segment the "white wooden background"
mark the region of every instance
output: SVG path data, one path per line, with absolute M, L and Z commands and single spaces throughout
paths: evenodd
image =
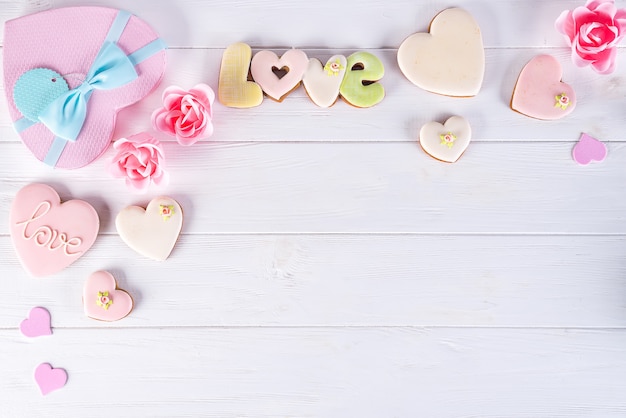
M 55 7 L 82 5 L 102 5 L 128 9 L 149 22 L 169 44 L 167 77 L 150 97 L 120 114 L 116 138 L 151 129 L 148 116 L 160 103 L 160 92 L 172 83 L 188 88 L 201 81 L 216 89 L 222 52 L 231 43 L 244 41 L 257 50 L 298 47 L 324 61 L 333 54 L 367 50 L 379 55 L 385 66 L 386 99 L 373 109 L 356 109 L 340 101 L 330 109 L 318 109 L 300 88 L 279 104 L 267 99 L 260 108 L 237 110 L 215 105 L 215 136 L 186 149 L 163 136 L 172 182 L 141 197 L 126 191 L 122 181 L 110 178 L 104 168 L 113 153 L 78 171 L 51 170 L 30 156 L 11 126 L 4 99 L 0 105 L 0 417 L 625 417 L 626 409 L 626 49 L 619 50 L 617 72 L 606 76 L 572 66 L 564 41 L 552 26 L 560 11 L 582 5 L 584 0 L 351 0 L 283 1 L 255 0 L 0 0 L 0 21 Z M 8 236 L 8 211 L 15 192 L 32 181 L 53 185 L 64 199 L 81 198 L 94 205 L 101 216 L 101 233 L 93 248 L 73 266 L 50 278 L 32 279 L 21 269 Z M 479 96 L 469 99 L 444 98 L 418 89 L 402 76 L 396 62 L 396 49 L 406 36 L 426 29 L 437 12 L 456 5 L 470 10 L 482 28 L 487 60 L 485 80 Z M 186 214 L 182 235 L 171 257 L 163 264 L 143 258 L 126 247 L 114 230 L 116 212 L 129 204 L 142 204 L 162 193 L 179 200 Z M 509 110 L 510 95 L 522 65 L 539 52 L 554 54 L 563 65 L 564 79 L 575 87 L 580 102 L 572 115 L 560 121 L 544 122 L 525 117 Z M 136 307 L 129 317 L 111 324 L 90 320 L 82 314 L 81 291 L 86 276 L 98 269 L 109 269 L 135 298 Z M 474 140 L 457 164 L 444 164 L 426 156 L 415 140 L 421 124 L 457 114 L 467 117 L 473 126 Z M 607 161 L 582 168 L 571 160 L 571 150 L 583 131 L 609 144 Z M 18 325 L 34 305 L 51 311 L 54 336 L 29 341 L 18 332 Z M 41 361 L 68 370 L 68 386 L 43 398 L 31 375 Z

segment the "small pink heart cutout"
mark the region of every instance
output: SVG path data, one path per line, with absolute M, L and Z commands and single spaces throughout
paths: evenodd
M 10 230 L 12 241 L 23 267 L 32 275 L 36 277 L 42 277 L 57 273 L 77 260 L 94 244 L 99 228 L 99 220 L 98 215 L 94 208 L 86 202 L 79 200 L 71 200 L 61 203 L 58 193 L 50 186 L 43 184 L 31 184 L 19 190 L 13 201 L 10 214 Z
M 58 369 L 53 368 L 49 363 L 42 363 L 36 368 L 34 376 L 35 380 L 41 391 L 42 395 L 46 395 L 65 386 L 68 378 L 67 373 L 64 369 L 56 368 Z
M 39 307 L 35 307 L 29 312 L 29 316 L 20 323 L 20 330 L 23 335 L 30 338 L 35 338 L 35 337 L 51 335 L 52 334 L 51 325 L 51 317 L 49 312 L 45 308 Z
M 607 149 L 604 143 L 601 142 L 585 133 L 583 133 L 579 141 L 575 146 L 572 152 L 573 159 L 580 165 L 586 165 L 593 161 L 600 162 L 606 158 L 607 154 Z

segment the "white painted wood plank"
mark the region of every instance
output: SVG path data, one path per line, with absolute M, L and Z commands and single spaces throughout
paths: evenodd
M 169 194 L 180 202 L 186 214 L 184 232 L 196 233 L 398 232 L 403 233 L 607 233 L 626 234 L 626 202 L 621 191 L 626 172 L 626 144 L 609 144 L 609 157 L 605 162 L 584 167 L 576 164 L 571 157 L 572 143 L 473 143 L 456 164 L 441 163 L 426 155 L 416 143 L 335 143 L 196 144 L 190 149 L 167 143 L 166 152 L 172 179 L 168 187 L 152 189 L 148 196 L 136 196 L 126 189 L 123 180 L 109 178 L 104 166 L 112 156 L 111 150 L 97 162 L 83 169 L 71 171 L 53 170 L 31 157 L 21 143 L 2 144 L 0 155 L 0 216 L 6 219 L 14 194 L 29 182 L 46 182 L 57 188 L 64 199 L 84 199 L 94 205 L 102 218 L 101 233 L 114 233 L 114 217 L 122 208 L 131 204 L 145 205 L 156 194 Z M 0 233 L 8 234 L 8 225 L 0 222 Z
M 580 6 L 582 2 L 575 0 L 523 0 L 493 1 L 459 0 L 453 3 L 442 0 L 415 1 L 411 0 L 364 0 L 343 0 L 339 5 L 335 0 L 297 1 L 292 2 L 224 0 L 205 1 L 183 0 L 169 1 L 137 0 L 131 2 L 120 0 L 32 0 L 22 2 L 3 0 L 0 4 L 0 22 L 51 8 L 94 5 L 126 9 L 136 14 L 151 24 L 170 46 L 212 47 L 223 48 L 232 43 L 243 41 L 259 47 L 397 48 L 404 39 L 413 33 L 427 31 L 431 20 L 442 10 L 451 7 L 463 7 L 473 15 L 481 27 L 485 45 L 489 47 L 540 47 L 544 46 L 565 47 L 565 41 L 554 28 L 554 22 L 561 12 Z M 625 7 L 626 1 L 616 0 L 617 7 Z
M 626 327 L 624 289 L 626 241 L 623 236 L 398 236 L 394 235 L 266 236 L 208 236 L 194 234 L 181 237 L 171 257 L 163 264 L 147 259 L 130 250 L 118 236 L 102 236 L 85 256 L 66 270 L 48 278 L 32 278 L 21 268 L 8 237 L 0 237 L 1 270 L 5 279 L 0 291 L 0 328 L 16 329 L 31 307 L 42 305 L 52 312 L 54 327 L 103 328 L 157 328 L 165 326 L 404 326 L 506 326 L 510 327 L 549 326 Z M 136 306 L 129 317 L 113 324 L 97 322 L 84 316 L 82 308 L 82 287 L 89 274 L 102 269 L 110 270 L 118 279 L 118 285 L 133 294 Z
M 259 417 L 412 417 L 418 415 L 432 417 L 623 417 L 626 413 L 626 379 L 625 330 L 547 329 L 543 330 L 378 328 L 302 329 L 211 329 L 203 328 L 167 329 L 155 330 L 58 330 L 54 337 L 39 341 L 27 341 L 12 331 L 0 331 L 0 368 L 4 371 L 0 383 L 0 414 L 9 417 L 82 417 L 91 416 L 192 417 L 254 416 Z M 66 387 L 45 397 L 40 395 L 32 380 L 32 371 L 39 362 L 48 362 L 68 370 L 69 380 Z
M 487 69 L 482 91 L 474 98 L 454 98 L 428 93 L 411 84 L 401 73 L 396 63 L 396 50 L 370 50 L 380 57 L 386 69 L 386 75 L 381 81 L 386 90 L 386 97 L 379 105 L 368 109 L 357 109 L 340 100 L 330 109 L 318 108 L 308 97 L 302 86 L 280 103 L 267 99 L 260 107 L 249 109 L 230 109 L 216 102 L 214 115 L 215 131 L 212 142 L 258 141 L 272 142 L 281 141 L 415 141 L 422 125 L 432 120 L 442 121 L 454 114 L 462 115 L 470 121 L 474 140 L 486 141 L 542 141 L 551 140 L 570 141 L 577 140 L 582 132 L 587 132 L 605 141 L 626 141 L 626 122 L 623 117 L 623 104 L 626 97 L 626 79 L 621 71 L 609 76 L 599 76 L 589 69 L 577 69 L 570 63 L 567 51 L 555 51 L 543 49 L 500 49 L 487 51 Z M 576 89 L 579 102 L 575 111 L 566 118 L 556 121 L 541 121 L 524 116 L 510 109 L 510 100 L 519 72 L 532 57 L 541 53 L 554 53 L 563 65 L 564 79 Z M 129 135 L 141 130 L 152 131 L 150 117 L 153 111 L 161 106 L 161 94 L 167 86 L 174 85 L 190 88 L 200 82 L 207 83 L 217 92 L 219 71 L 223 50 L 189 49 L 168 50 L 168 67 L 165 78 L 159 87 L 143 101 L 120 112 L 115 137 Z M 20 141 L 9 116 L 6 100 L 0 100 L 0 141 Z M 349 54 L 354 51 L 348 50 L 306 50 L 309 55 L 325 60 L 335 53 Z M 619 68 L 626 68 L 626 53 L 618 55 Z M 169 142 L 173 139 L 157 133 L 159 139 Z M 275 49 L 279 54 L 285 50 Z

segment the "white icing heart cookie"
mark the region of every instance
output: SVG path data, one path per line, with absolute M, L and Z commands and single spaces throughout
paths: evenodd
M 434 121 L 423 125 L 420 131 L 420 144 L 426 153 L 439 160 L 452 163 L 458 160 L 467 148 L 471 140 L 471 128 L 469 122 L 465 119 L 459 116 L 452 116 L 443 124 Z
M 465 10 L 458 8 L 451 8 L 443 11 L 436 16 L 431 23 L 429 33 L 417 33 L 410 36 L 400 45 L 397 57 L 400 68 L 404 75 L 413 83 L 424 90 L 448 96 L 465 97 L 475 96 L 480 90 L 483 79 L 485 67 L 485 55 L 480 27 L 471 15 Z
M 527 116 L 544 120 L 554 120 L 559 119 L 571 113 L 576 105 L 576 97 L 573 87 L 561 81 L 562 75 L 562 68 L 558 60 L 550 55 L 538 55 L 528 62 L 519 75 L 512 97 L 511 104 L 512 109 Z
M 347 61 L 346 57 L 342 55 L 333 55 L 323 67 L 321 63 L 317 58 L 311 58 L 307 69 L 303 77 L 302 81 L 306 91 L 313 102 L 317 105 L 324 108 L 332 106 L 336 101 L 339 96 L 340 87 L 346 73 Z
M 135 251 L 147 257 L 161 261 L 168 258 L 179 236 L 182 227 L 183 217 L 181 206 L 174 200 L 168 197 L 159 197 L 152 200 L 145 209 L 137 206 L 129 206 L 122 210 L 116 217 L 116 228 L 123 241 Z

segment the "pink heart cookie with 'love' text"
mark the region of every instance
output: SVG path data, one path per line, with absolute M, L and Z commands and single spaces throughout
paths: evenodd
M 66 372 L 64 369 L 54 368 L 48 363 L 42 363 L 36 368 L 34 376 L 36 382 L 39 387 L 42 394 L 46 395 L 65 386 L 68 377 Z
M 70 200 L 61 204 L 59 195 L 52 187 L 42 184 L 30 184 L 19 191 L 15 197 L 11 208 L 10 219 L 10 231 L 14 247 L 23 266 L 32 276 L 41 277 L 57 273 L 77 260 L 94 244 L 99 228 L 99 220 L 98 215 L 94 208 L 85 201 L 77 200 Z
M 282 101 L 287 94 L 298 87 L 306 70 L 307 70 L 309 61 L 305 52 L 297 49 L 292 49 L 283 54 L 280 58 L 273 52 L 265 50 L 259 52 L 255 54 L 251 62 L 251 74 L 254 80 L 262 89 L 267 96 L 278 101 Z M 281 77 L 273 71 L 282 71 L 286 73 Z
M 538 55 L 528 62 L 519 75 L 513 94 L 511 102 L 511 108 L 518 112 L 531 117 L 544 120 L 553 120 L 563 118 L 572 112 L 576 105 L 576 96 L 572 87 L 562 81 L 562 69 L 560 64 L 552 55 Z
M 99 271 L 92 274 L 87 280 L 83 289 L 83 303 L 85 314 L 89 317 L 97 320 L 108 321 L 117 321 L 127 316 L 133 308 L 133 298 L 125 291 L 117 288 L 117 284 L 115 279 L 108 271 Z
M 20 325 L 20 331 L 25 336 L 31 338 L 50 335 L 52 334 L 51 325 L 51 317 L 49 312 L 45 309 L 41 307 L 34 307 L 29 313 L 28 318 L 22 321 Z
M 587 134 L 583 133 L 579 141 L 573 149 L 572 154 L 574 160 L 581 165 L 586 165 L 593 161 L 600 162 L 606 158 L 607 154 L 607 150 L 606 145 Z

